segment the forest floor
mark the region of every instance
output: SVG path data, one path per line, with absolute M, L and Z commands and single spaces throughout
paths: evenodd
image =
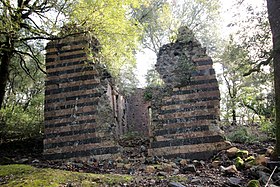
M 135 139 L 130 141 L 124 141 L 125 145 L 124 156 L 111 160 L 80 162 L 73 161 L 63 162 L 52 162 L 43 159 L 42 152 L 43 146 L 42 139 L 31 139 L 23 141 L 16 141 L 0 145 L 0 186 L 63 186 L 67 187 L 90 186 L 164 186 L 178 187 L 191 186 L 203 187 L 207 186 L 220 187 L 236 187 L 249 186 L 253 183 L 258 184 L 254 186 L 280 186 L 280 170 L 277 168 L 273 171 L 279 163 L 269 162 L 269 158 L 274 142 L 255 142 L 251 144 L 233 144 L 233 148 L 222 151 L 209 160 L 205 161 L 199 160 L 189 160 L 177 158 L 178 159 L 169 160 L 156 157 L 146 157 L 146 149 L 147 141 L 139 139 Z

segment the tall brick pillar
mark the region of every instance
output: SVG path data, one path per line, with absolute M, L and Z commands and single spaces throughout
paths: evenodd
M 113 89 L 109 80 L 97 67 L 99 67 L 87 56 L 90 49 L 94 53 L 98 53 L 97 42 L 86 36 L 70 37 L 65 39 L 48 43 L 46 50 L 46 63 L 47 77 L 45 83 L 46 87 L 45 96 L 45 127 L 44 154 L 46 158 L 50 160 L 75 158 L 80 159 L 89 159 L 90 157 L 101 158 L 105 158 L 118 153 L 118 147 L 114 141 L 114 121 L 110 120 L 114 118 L 110 98 L 112 98 L 111 94 Z
M 156 68 L 165 84 L 165 87 L 154 92 L 152 103 L 153 123 L 152 122 L 153 137 L 149 151 L 150 156 L 163 156 L 168 158 L 177 157 L 195 159 L 206 159 L 210 157 L 216 152 L 227 147 L 223 137 L 217 125 L 219 118 L 219 106 L 220 96 L 218 84 L 213 67 L 213 63 L 210 57 L 206 55 L 205 50 L 194 37 L 191 31 L 183 27 L 179 31 L 178 40 L 174 43 L 167 44 L 161 47 L 157 58 Z

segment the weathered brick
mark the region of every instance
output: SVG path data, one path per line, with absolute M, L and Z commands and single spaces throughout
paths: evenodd
M 209 158 L 213 153 L 226 147 L 223 137 L 219 131 L 213 131 L 211 126 L 216 126 L 219 116 L 219 106 L 220 94 L 217 80 L 215 76 L 215 71 L 212 66 L 214 62 L 206 55 L 205 51 L 194 37 L 192 33 L 189 29 L 183 27 L 179 29 L 178 39 L 175 43 L 167 44 L 160 48 L 156 65 L 156 69 L 165 83 L 165 87 L 162 88 L 163 91 L 155 91 L 154 98 L 151 103 L 153 115 L 152 124 L 154 140 L 151 144 L 149 151 L 150 156 L 163 156 L 169 158 L 175 157 L 201 159 Z
M 117 109 L 113 108 L 107 111 L 101 108 L 105 105 L 110 106 L 110 99 L 113 99 L 117 93 L 110 90 L 113 89 L 112 84 L 108 78 L 109 76 L 103 77 L 107 73 L 102 70 L 87 56 L 89 47 L 91 45 L 91 50 L 97 52 L 99 47 L 91 44 L 99 42 L 86 36 L 80 36 L 78 37 L 71 37 L 49 43 L 46 48 L 47 52 L 46 57 L 47 75 L 45 85 L 46 85 L 45 98 L 45 130 L 44 153 L 48 159 L 55 159 L 83 158 L 96 155 L 102 155 L 115 154 L 118 152 L 118 148 L 112 140 L 113 136 L 109 128 L 111 123 L 102 121 L 102 118 L 106 118 L 104 114 L 113 116 L 113 111 Z M 116 119 L 112 118 L 112 123 Z M 125 104 L 120 102 L 120 105 Z

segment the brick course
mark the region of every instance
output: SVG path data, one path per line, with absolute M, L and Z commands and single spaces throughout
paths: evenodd
M 151 104 L 153 112 L 153 123 L 152 121 L 153 136 L 149 153 L 150 156 L 163 156 L 167 158 L 177 157 L 195 159 L 206 159 L 210 157 L 216 152 L 227 147 L 223 137 L 217 126 L 217 122 L 219 119 L 219 109 L 220 93 L 211 58 L 206 55 L 205 50 L 194 37 L 191 31 L 184 27 L 180 29 L 178 39 L 175 43 L 167 44 L 160 48 L 156 65 L 156 68 L 165 84 L 165 86 L 159 90 L 155 90 Z
M 44 154 L 47 159 L 66 159 L 77 158 L 84 159 L 97 156 L 102 158 L 102 155 L 115 154 L 119 153 L 119 148 L 114 139 L 114 130 L 110 126 L 119 126 L 113 116 L 113 107 L 110 108 L 112 98 L 119 93 L 112 93 L 113 87 L 110 79 L 103 79 L 103 72 L 98 69 L 98 65 L 93 63 L 95 62 L 89 59 L 87 55 L 91 39 L 87 36 L 80 36 L 78 37 L 71 37 L 58 41 L 51 42 L 47 44 L 46 64 L 47 76 L 45 84 L 46 86 L 45 97 L 45 127 Z M 107 117 L 112 120 L 103 123 L 103 118 Z M 106 110 L 102 106 L 109 106 Z M 125 105 L 120 102 L 119 105 Z
M 86 160 L 92 157 L 103 159 L 116 156 L 120 153 L 120 148 L 116 141 L 119 137 L 129 131 L 136 132 L 140 135 L 149 137 L 151 141 L 148 151 L 150 156 L 163 156 L 167 158 L 177 157 L 195 159 L 207 159 L 216 152 L 227 147 L 223 137 L 217 126 L 219 118 L 219 109 L 220 93 L 211 58 L 207 56 L 204 49 L 187 28 L 180 28 L 178 40 L 174 43 L 164 45 L 159 51 L 156 68 L 166 86 L 152 90 L 152 100 L 147 102 L 144 98 L 144 89 L 139 89 L 127 98 L 118 93 L 114 86 L 110 77 L 104 68 L 100 68 L 101 64 L 96 64 L 88 56 L 89 48 L 96 54 L 99 49 L 97 41 L 87 36 L 71 37 L 58 41 L 51 42 L 47 44 L 46 65 L 47 75 L 46 79 L 45 104 L 45 129 L 44 152 L 45 157 L 50 160 L 63 159 L 74 159 Z

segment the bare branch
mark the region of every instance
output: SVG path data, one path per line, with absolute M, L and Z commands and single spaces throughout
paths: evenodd
M 262 66 L 270 64 L 274 56 L 274 52 L 272 52 L 272 53 L 268 58 L 267 60 L 263 61 L 262 61 L 258 64 L 252 69 L 251 69 L 246 73 L 242 75 L 244 76 L 248 76 L 255 72 L 259 72 Z
M 87 33 L 87 31 L 83 31 L 85 32 L 80 32 L 72 33 L 59 37 L 61 36 L 56 36 L 52 35 L 48 36 L 40 36 L 28 37 L 19 39 L 18 41 L 23 41 L 38 40 L 38 39 L 45 40 L 50 40 L 52 41 L 57 40 L 64 39 L 71 36 L 76 36 L 78 35 Z
M 22 56 L 22 54 L 21 56 L 18 52 L 17 55 L 19 56 L 20 60 L 20 65 L 21 67 L 28 76 L 34 81 L 35 81 L 35 80 L 30 73 L 28 67 L 27 69 L 26 64 L 24 58 Z
M 42 64 L 38 58 L 36 56 L 38 55 L 34 54 L 34 53 L 33 49 L 26 43 L 24 41 L 24 43 L 31 53 L 31 55 L 35 62 L 38 69 L 45 74 L 47 73 L 41 68 L 40 64 Z

